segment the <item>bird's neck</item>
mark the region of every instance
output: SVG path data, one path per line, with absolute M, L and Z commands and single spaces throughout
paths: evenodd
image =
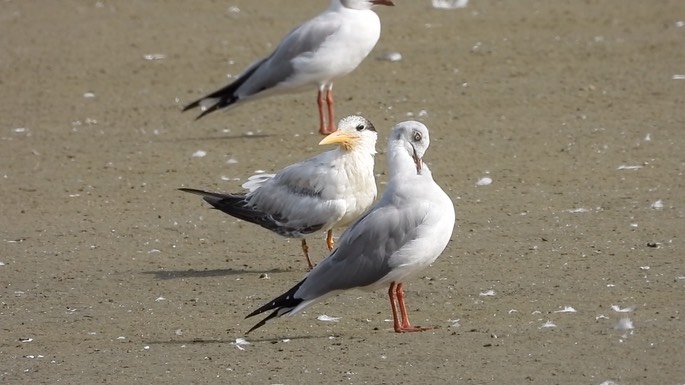
M 356 148 L 348 150 L 341 147 L 336 150 L 342 155 L 341 160 L 346 163 L 352 168 L 358 167 L 365 168 L 369 168 L 373 173 L 374 156 L 376 152 L 375 150 L 375 146 L 370 146 L 358 143 Z
M 394 176 L 406 176 L 417 175 L 417 170 L 413 159 L 406 150 L 400 145 L 398 145 L 390 148 L 388 159 L 389 172 L 392 179 Z

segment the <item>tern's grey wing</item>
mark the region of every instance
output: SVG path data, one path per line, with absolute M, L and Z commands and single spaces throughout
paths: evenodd
M 301 191 L 305 195 L 318 195 L 329 186 L 332 181 L 331 170 L 335 158 L 337 154 L 337 150 L 331 150 L 320 154 L 314 157 L 295 164 L 290 165 L 284 168 L 273 177 L 273 185 L 279 185 L 286 186 L 294 192 Z
M 307 301 L 334 291 L 365 287 L 372 285 L 387 275 L 394 267 L 389 259 L 416 236 L 416 231 L 422 219 L 421 215 L 412 215 L 414 210 L 408 210 L 393 204 L 385 204 L 376 206 L 346 230 L 339 241 L 337 248 L 330 256 L 323 261 L 309 274 L 295 296 Z
M 293 221 L 288 218 L 283 218 L 277 213 L 261 211 L 250 204 L 245 195 L 241 194 L 225 194 L 208 192 L 201 190 L 185 188 L 179 190 L 203 196 L 204 199 L 216 209 L 234 217 L 243 220 L 259 225 L 280 235 L 287 237 L 300 237 L 307 234 L 321 230 L 327 222 L 309 221 L 305 223 L 301 221 Z
M 329 190 L 335 189 L 336 183 L 331 181 L 329 158 L 334 155 L 329 151 L 309 160 L 286 167 L 256 190 L 247 194 L 251 205 L 261 211 L 270 213 L 279 217 L 283 224 L 293 228 L 310 228 L 317 227 L 327 230 L 343 216 L 345 211 L 344 197 L 338 197 Z

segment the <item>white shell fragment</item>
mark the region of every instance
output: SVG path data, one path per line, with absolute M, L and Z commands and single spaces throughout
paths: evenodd
M 192 157 L 201 158 L 206 156 L 207 154 L 207 152 L 203 150 L 198 150 L 192 154 Z
M 232 345 L 236 346 L 239 350 L 245 350 L 245 348 L 243 348 L 243 345 L 250 345 L 250 343 L 246 340 L 243 338 L 236 338 L 235 342 L 231 342 L 231 346 Z
M 158 53 L 154 53 L 152 54 L 147 54 L 143 56 L 145 60 L 153 61 L 154 60 L 161 60 L 166 58 L 166 55 L 164 54 Z
M 493 181 L 492 178 L 488 177 L 482 177 L 476 182 L 476 186 L 486 186 L 492 184 Z
M 566 210 L 567 212 L 572 213 L 586 213 L 591 211 L 590 209 L 584 208 L 573 208 L 575 209 L 570 209 Z
M 341 318 L 340 317 L 336 317 L 330 316 L 323 314 L 325 315 L 319 315 L 317 318 L 317 320 L 327 322 L 339 322 L 337 321 Z
M 467 5 L 469 0 L 432 0 L 432 4 L 433 8 L 438 9 L 452 10 L 454 9 L 465 8 Z
M 664 205 L 662 200 L 658 200 L 653 203 L 652 203 L 650 207 L 653 209 L 658 210 L 663 209 Z
M 571 306 L 565 306 L 564 308 L 556 311 L 553 312 L 555 313 L 574 313 L 578 312 Z
M 621 165 L 616 169 L 619 170 L 635 170 L 643 168 L 643 166 L 641 165 Z
M 635 307 L 633 306 L 624 308 L 620 308 L 620 306 L 616 305 L 611 305 L 611 309 L 616 312 L 624 313 L 631 312 L 635 310 Z
M 402 54 L 399 52 L 393 51 L 391 52 L 385 52 L 381 54 L 377 57 L 378 60 L 385 61 L 394 62 L 398 62 L 402 60 Z

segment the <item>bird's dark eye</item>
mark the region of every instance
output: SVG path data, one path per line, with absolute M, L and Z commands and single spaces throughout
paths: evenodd
M 422 139 L 422 134 L 419 132 L 415 132 L 413 136 L 413 140 L 416 142 L 420 142 Z
M 359 131 L 363 131 L 365 129 L 365 125 L 364 124 L 360 124 L 356 126 L 356 130 Z

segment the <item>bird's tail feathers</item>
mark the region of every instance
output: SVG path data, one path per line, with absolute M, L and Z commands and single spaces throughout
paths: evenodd
M 219 109 L 227 107 L 239 101 L 242 98 L 236 93 L 241 86 L 246 82 L 264 60 L 263 59 L 254 63 L 243 73 L 235 80 L 231 83 L 222 88 L 191 103 L 185 106 L 182 111 L 184 112 L 193 108 L 200 107 L 202 111 L 196 118 L 197 120 L 210 113 Z
M 276 309 L 266 317 L 253 326 L 246 334 L 248 334 L 254 330 L 262 326 L 271 319 L 285 315 L 294 310 L 299 304 L 303 302 L 303 299 L 295 297 L 295 294 L 302 284 L 305 282 L 306 278 L 305 278 L 293 287 L 283 294 L 252 312 L 245 317 L 246 319 L 270 310 Z
M 228 106 L 234 103 L 238 100 L 238 96 L 214 96 L 215 93 L 197 100 L 185 106 L 182 111 L 184 112 L 188 110 L 193 108 L 200 107 L 201 113 L 194 119 L 197 120 L 212 112 L 217 110 Z

